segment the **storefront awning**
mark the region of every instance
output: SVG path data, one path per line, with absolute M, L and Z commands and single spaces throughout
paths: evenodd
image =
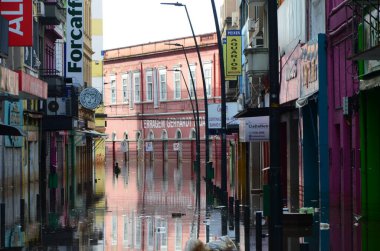
M 270 114 L 270 107 L 265 107 L 261 108 L 246 108 L 242 111 L 235 115 L 234 118 L 238 118 L 255 117 L 269 116 Z M 279 109 L 281 113 L 293 111 L 295 109 L 297 109 L 293 106 L 281 106 L 277 109 Z
M 105 137 L 109 135 L 107 134 L 101 133 L 94 130 L 84 130 L 83 132 L 90 136 L 95 137 Z
M 247 108 L 242 111 L 238 113 L 233 117 L 237 118 L 252 117 L 269 116 L 269 107 L 264 107 L 262 108 Z
M 1 123 L 0 124 L 0 135 L 18 136 L 25 136 L 25 133 L 21 130 L 18 128 L 14 126 L 8 125 Z

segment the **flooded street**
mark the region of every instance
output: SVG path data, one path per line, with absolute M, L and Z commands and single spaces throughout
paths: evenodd
M 71 213 L 71 223 L 74 227 L 72 245 L 64 245 L 70 238 L 68 232 L 66 241 L 64 232 L 54 236 L 51 240 L 45 239 L 44 244 L 51 250 L 162 250 L 183 250 L 187 241 L 192 237 L 196 239 L 199 223 L 199 239 L 206 241 L 206 226 L 210 223 L 210 237 L 221 234 L 220 210 L 215 211 L 210 218 L 206 220 L 206 201 L 204 181 L 201 185 L 201 210 L 199 215 L 196 206 L 196 176 L 189 157 L 185 156 L 178 158 L 170 153 L 166 161 L 154 157 L 152 153 L 145 153 L 145 162 L 140 154 L 133 157 L 123 153 L 116 153 L 114 157 L 120 168 L 120 173 L 116 176 L 113 165 L 113 155 L 108 152 L 104 161 L 97 161 L 95 171 L 96 180 L 94 184 L 94 190 L 96 194 L 96 203 L 86 210 L 74 209 Z

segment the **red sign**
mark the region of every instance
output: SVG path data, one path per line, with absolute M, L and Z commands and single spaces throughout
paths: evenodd
M 6 97 L 7 95 L 18 96 L 19 94 L 18 81 L 18 77 L 19 79 L 18 73 L 12 71 L 4 67 L 0 67 L 0 97 L 4 93 Z
M 48 88 L 48 84 L 45 82 L 37 78 L 25 73 L 21 71 L 18 71 L 20 80 L 19 81 L 19 91 L 22 92 L 28 96 L 28 95 L 42 99 L 47 99 Z
M 33 46 L 33 7 L 32 9 L 33 1 L 31 0 L 11 0 L 13 1 L 5 0 L 0 0 L 0 5 L 1 15 L 9 21 L 9 46 Z

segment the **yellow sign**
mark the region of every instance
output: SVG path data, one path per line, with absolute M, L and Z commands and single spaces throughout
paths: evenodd
M 241 31 L 239 30 L 228 30 L 227 32 L 226 59 L 226 75 L 231 76 L 237 76 L 242 74 L 242 53 L 241 49 L 242 45 L 241 36 Z
M 226 38 L 223 38 L 223 58 L 224 64 L 225 80 L 228 81 L 233 80 L 237 80 L 237 76 L 228 76 L 227 74 L 226 67 L 227 63 L 226 58 L 226 40 L 227 42 Z

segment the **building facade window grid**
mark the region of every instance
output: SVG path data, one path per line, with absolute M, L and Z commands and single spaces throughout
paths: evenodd
M 190 67 L 189 78 L 190 87 L 189 87 L 191 95 L 191 97 L 194 97 L 195 92 L 197 87 L 196 80 L 196 67 L 195 65 L 191 65 Z M 192 81 L 194 81 L 194 86 L 192 82 Z
M 123 103 L 124 103 L 128 104 L 129 102 L 129 97 L 130 97 L 128 81 L 128 74 L 126 74 L 122 76 L 122 85 Z
M 181 70 L 177 67 L 173 69 L 176 70 L 173 77 L 174 79 L 174 99 L 179 100 L 177 99 L 181 99 L 181 72 L 178 71 Z
M 151 70 L 149 70 L 148 72 L 147 70 L 146 77 L 146 101 L 153 101 L 153 75 Z
M 166 74 L 166 70 L 159 70 L 159 75 L 160 91 L 160 100 L 163 101 L 167 100 L 167 89 Z

